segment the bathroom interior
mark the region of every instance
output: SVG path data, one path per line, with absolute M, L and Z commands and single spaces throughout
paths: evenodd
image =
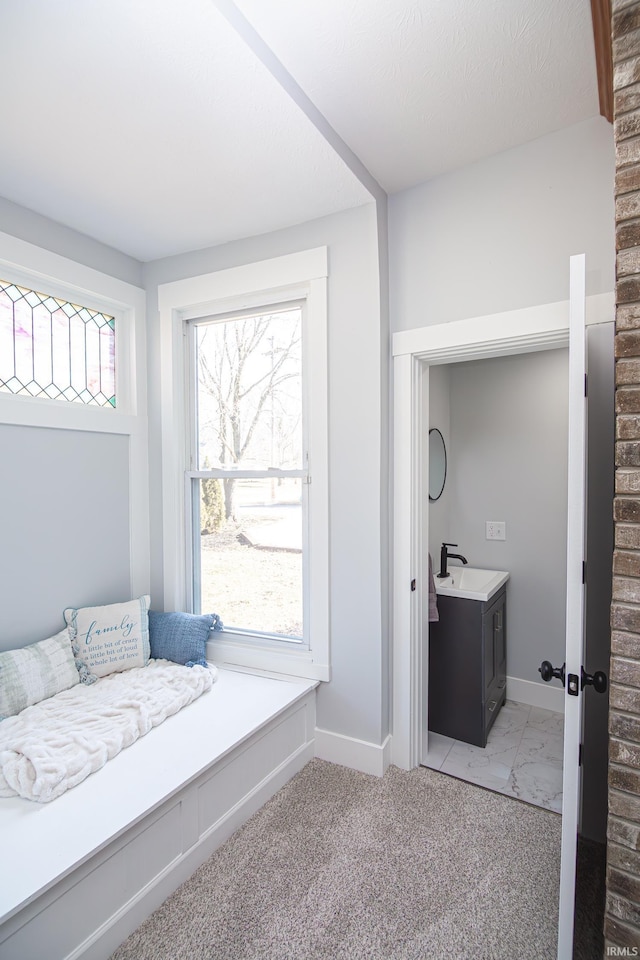
M 428 578 L 423 586 L 422 722 L 422 765 L 561 814 L 564 689 L 557 679 L 545 684 L 538 669 L 544 659 L 559 668 L 565 659 L 567 504 L 568 348 L 429 366 L 421 442 L 423 461 L 423 527 L 421 539 L 424 571 L 431 556 L 439 620 L 429 624 Z M 588 437 L 586 670 L 608 670 L 608 623 L 611 581 L 613 464 L 613 322 L 589 326 L 587 338 L 589 380 Z M 604 838 L 606 810 L 607 697 L 586 692 L 583 744 L 591 762 L 583 766 L 582 833 L 601 843 Z M 477 653 L 487 621 L 505 650 L 506 668 L 494 682 L 487 714 L 473 699 L 489 682 L 473 676 L 484 669 Z M 466 599 L 465 616 L 460 620 L 459 572 L 471 568 L 504 572 L 485 587 L 471 584 L 477 599 Z M 446 451 L 446 475 L 438 477 L 431 457 L 429 481 L 426 460 L 428 445 L 434 452 L 441 443 Z M 450 544 L 447 552 L 467 559 L 442 558 L 442 543 Z M 441 559 L 446 559 L 448 578 L 439 578 Z

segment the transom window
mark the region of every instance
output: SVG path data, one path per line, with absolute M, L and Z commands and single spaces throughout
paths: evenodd
M 0 390 L 14 394 L 62 400 L 112 408 L 116 406 L 115 355 L 115 317 L 6 281 L 0 280 Z
M 308 458 L 305 449 L 305 412 L 303 400 L 303 304 L 296 303 L 233 315 L 194 320 L 190 323 L 193 425 L 190 479 L 192 486 L 193 609 L 219 613 L 228 632 L 271 637 L 299 644 L 305 640 L 305 624 Z

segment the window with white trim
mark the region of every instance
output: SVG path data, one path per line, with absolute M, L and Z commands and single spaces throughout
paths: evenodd
M 216 661 L 317 679 L 329 679 L 328 417 L 326 283 L 327 250 L 320 248 L 161 285 L 158 290 L 161 324 L 163 419 L 163 561 L 165 608 L 218 613 L 225 626 L 210 642 L 207 656 Z

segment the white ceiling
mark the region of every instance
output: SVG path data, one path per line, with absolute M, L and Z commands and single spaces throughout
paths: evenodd
M 597 77 L 589 0 L 296 0 L 235 0 L 239 7 L 323 114 L 389 194 L 446 171 L 598 114 Z
M 370 201 L 370 193 L 318 131 L 299 104 L 307 97 L 385 190 L 391 192 L 597 114 L 597 88 L 589 0 L 321 0 L 235 0 L 187 0 L 2 0 L 0 6 L 2 121 L 0 195 L 145 261 L 291 225 Z M 217 8 L 242 12 L 291 75 L 279 79 L 295 93 L 296 82 L 304 93 L 297 104 L 254 53 L 261 46 L 245 23 L 236 32 Z

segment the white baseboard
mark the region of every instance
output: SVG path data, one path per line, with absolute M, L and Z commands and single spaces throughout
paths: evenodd
M 564 713 L 565 690 L 557 683 L 540 683 L 507 676 L 506 696 L 510 700 L 558 712 Z
M 391 762 L 391 735 L 387 736 L 382 745 L 378 745 L 365 741 L 316 728 L 315 733 L 315 757 L 345 766 L 359 771 L 377 776 L 382 776 Z

